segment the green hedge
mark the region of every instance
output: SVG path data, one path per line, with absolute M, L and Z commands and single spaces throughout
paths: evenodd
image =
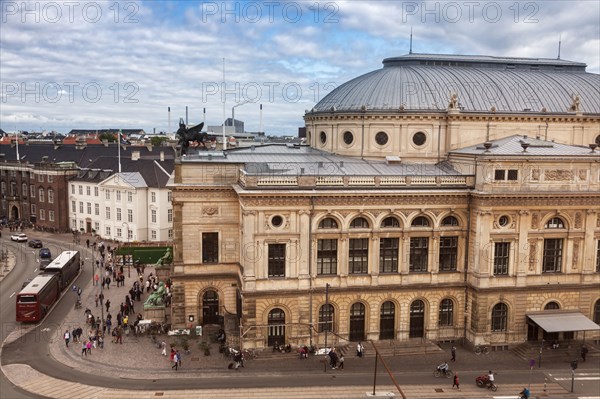
M 133 255 L 133 262 L 139 261 L 142 264 L 155 264 L 165 253 L 169 247 L 173 252 L 173 248 L 169 246 L 162 247 L 122 247 L 117 251 L 117 255 Z

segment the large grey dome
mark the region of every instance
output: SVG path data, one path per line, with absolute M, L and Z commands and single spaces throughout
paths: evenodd
M 493 107 L 498 112 L 530 112 L 567 113 L 573 105 L 573 95 L 579 96 L 579 111 L 589 114 L 600 114 L 600 75 L 587 73 L 585 64 L 571 61 L 530 58 L 511 58 L 501 57 L 412 54 L 383 60 L 384 67 L 353 79 L 336 88 L 314 107 L 313 112 L 360 112 L 363 106 L 370 111 L 410 110 L 417 111 L 446 111 L 452 94 L 458 94 L 458 108 L 464 112 L 489 112 Z

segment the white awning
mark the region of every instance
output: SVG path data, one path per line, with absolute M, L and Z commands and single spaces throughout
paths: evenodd
M 530 319 L 548 333 L 559 332 L 584 331 L 595 330 L 600 330 L 600 326 L 579 312 L 554 312 L 546 311 L 542 313 L 526 314 Z

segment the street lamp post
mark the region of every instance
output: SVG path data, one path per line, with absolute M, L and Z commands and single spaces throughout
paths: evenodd
M 329 322 L 329 318 L 330 314 L 329 309 L 329 301 L 328 303 L 329 295 L 329 288 L 330 286 L 327 282 L 325 289 L 325 306 L 327 318 L 325 328 L 325 354 L 327 357 L 327 346 L 328 330 L 330 325 Z M 328 371 L 327 370 L 327 358 L 325 358 L 324 365 L 324 372 Z

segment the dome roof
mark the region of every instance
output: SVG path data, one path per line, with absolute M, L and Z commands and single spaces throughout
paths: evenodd
M 574 104 L 574 95 L 579 96 L 578 107 L 582 113 L 600 114 L 600 75 L 585 72 L 586 64 L 571 61 L 546 59 L 447 55 L 410 54 L 401 57 L 389 58 L 383 61 L 384 67 L 353 79 L 336 88 L 315 106 L 311 112 L 353 112 L 360 111 L 364 105 L 370 111 L 410 110 L 417 111 L 447 111 L 452 94 L 457 93 L 457 107 L 463 112 L 489 112 L 492 107 L 498 112 L 536 112 L 567 113 Z

